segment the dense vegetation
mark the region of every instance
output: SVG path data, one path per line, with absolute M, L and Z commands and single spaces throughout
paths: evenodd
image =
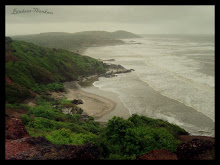
M 54 144 L 62 145 L 61 144 L 81 145 L 83 144 L 92 143 L 98 146 L 101 152 L 101 159 L 133 159 L 153 149 L 160 149 L 165 148 L 175 153 L 178 143 L 180 142 L 177 137 L 180 134 L 187 134 L 184 130 L 177 126 L 158 119 L 153 119 L 146 117 L 133 114 L 129 119 L 125 119 L 118 117 L 114 117 L 104 126 L 102 126 L 91 117 L 83 120 L 82 115 L 76 114 L 71 115 L 62 113 L 62 108 L 73 105 L 68 101 L 66 99 L 56 100 L 48 96 L 43 96 L 38 98 L 37 105 L 36 107 L 30 107 L 25 105 L 15 106 L 11 104 L 7 104 L 6 106 L 15 108 L 24 108 L 28 109 L 28 113 L 22 116 L 22 120 L 31 136 L 43 136 Z
M 64 88 L 62 82 L 67 81 L 77 80 L 79 76 L 88 76 L 88 75 L 104 73 L 105 71 L 102 63 L 90 57 L 80 55 L 66 50 L 60 49 L 53 49 L 41 47 L 33 44 L 22 41 L 17 41 L 10 38 L 6 36 L 6 75 L 6 79 L 13 83 L 6 83 L 6 100 L 12 103 L 21 101 L 28 97 L 34 97 L 34 92 L 38 94 L 49 91 L 64 91 Z
M 99 147 L 101 154 L 101 159 L 133 159 L 153 149 L 160 149 L 165 148 L 175 153 L 179 141 L 177 137 L 181 134 L 187 134 L 186 131 L 177 126 L 158 119 L 152 119 L 134 114 L 130 118 L 126 119 L 118 117 L 113 117 L 106 125 L 102 125 L 94 120 L 91 116 L 84 118 L 83 114 L 83 110 L 79 111 L 71 115 L 62 113 L 62 108 L 80 109 L 65 98 L 57 99 L 47 95 L 47 91 L 65 91 L 62 82 L 66 81 L 75 80 L 80 76 L 84 76 L 99 73 L 105 72 L 103 64 L 92 58 L 84 56 L 61 49 L 52 49 L 40 47 L 33 44 L 22 41 L 14 41 L 10 38 L 6 37 L 6 76 L 6 108 L 19 109 L 24 109 L 29 112 L 21 116 L 22 120 L 28 132 L 32 136 L 43 136 L 48 140 L 54 144 L 60 145 L 64 144 L 71 145 L 79 145 L 92 143 Z M 36 106 L 29 106 L 21 102 L 26 99 L 35 98 L 36 102 Z
M 17 40 L 21 40 L 29 42 L 31 42 L 40 46 L 43 46 L 53 48 L 61 48 L 71 50 L 77 52 L 84 47 L 95 46 L 113 45 L 118 44 L 123 44 L 125 43 L 121 40 L 118 39 L 133 38 L 137 38 L 141 37 L 137 35 L 129 32 L 123 31 L 110 32 L 102 31 L 87 31 L 83 32 L 71 33 L 58 32 L 42 33 L 38 34 L 28 35 L 13 36 L 12 38 Z

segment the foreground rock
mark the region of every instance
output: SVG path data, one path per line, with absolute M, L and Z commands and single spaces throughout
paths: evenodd
M 180 135 L 178 139 L 182 142 L 178 145 L 177 150 L 174 154 L 166 149 L 152 150 L 149 152 L 137 158 L 137 160 L 214 160 L 215 158 L 215 139 L 214 137 L 202 136 L 182 135 Z
M 66 160 L 64 159 L 73 160 L 95 160 L 99 159 L 100 153 L 98 147 L 92 144 L 86 144 L 81 146 L 69 145 L 55 145 L 53 144 L 43 137 L 30 137 L 21 120 L 22 119 L 6 117 L 5 130 L 6 128 L 5 141 L 5 159 L 8 160 Z M 137 160 L 200 160 L 211 160 L 215 159 L 215 138 L 211 137 L 203 136 L 198 136 L 182 135 L 178 137 L 183 143 L 179 144 L 177 150 L 175 154 L 171 152 L 166 149 L 153 150 L 137 158 Z
M 143 155 L 136 159 L 139 160 L 178 160 L 176 155 L 168 150 L 166 149 L 159 149 L 157 150 L 152 150 L 149 152 Z
M 5 159 L 8 160 L 66 160 L 64 159 L 73 160 L 95 160 L 99 159 L 100 152 L 99 151 L 98 147 L 92 144 L 86 144 L 81 146 L 69 145 L 55 145 L 48 141 L 46 138 L 42 137 L 30 137 L 20 119 L 14 118 L 7 118 L 6 122 L 6 126 L 5 149 Z
M 194 136 L 194 139 L 186 141 L 179 145 L 177 149 L 177 156 L 179 160 L 214 160 L 215 158 L 215 149 L 213 140 L 207 140 L 211 138 L 205 137 L 201 137 L 195 138 Z
M 5 135 L 6 137 L 4 138 L 12 140 L 23 138 L 26 137 L 30 137 L 29 136 L 28 132 L 27 132 L 25 127 L 22 122 L 21 119 L 15 118 L 6 118 L 5 127 L 6 130 Z
M 10 141 L 6 141 L 6 160 L 67 160 L 95 160 L 99 159 L 99 154 L 100 154 L 98 149 L 95 145 L 91 144 L 86 144 L 81 146 L 67 145 L 54 145 L 47 140 L 43 137 L 26 137 L 28 138 L 24 138 L 16 140 Z

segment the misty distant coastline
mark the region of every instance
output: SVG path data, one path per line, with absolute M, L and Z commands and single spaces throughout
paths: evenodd
M 114 32 L 100 31 L 86 31 L 73 33 L 59 32 L 52 32 L 36 34 L 28 35 L 23 35 L 11 36 L 11 38 L 16 40 L 20 40 L 33 43 L 40 46 L 52 48 L 60 48 L 69 50 L 81 54 L 89 47 L 99 46 L 118 45 L 126 44 L 125 43 L 122 39 L 142 38 L 138 35 L 133 33 L 122 30 L 119 30 Z

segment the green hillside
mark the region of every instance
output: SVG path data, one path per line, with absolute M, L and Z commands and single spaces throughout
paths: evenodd
M 5 63 L 6 71 L 6 80 L 8 80 L 8 83 L 6 83 L 6 101 L 11 102 L 21 101 L 27 97 L 33 96 L 32 92 L 39 93 L 50 91 L 63 91 L 64 89 L 62 82 L 67 81 L 77 80 L 79 76 L 88 76 L 88 75 L 104 73 L 105 70 L 102 63 L 90 57 L 80 55 L 66 50 L 60 49 L 53 49 L 41 47 L 33 44 L 22 41 L 17 41 L 10 38 L 6 36 L 6 65 Z
M 173 124 L 157 119 L 152 119 L 134 114 L 127 119 L 115 116 L 110 120 L 106 124 L 102 125 L 91 116 L 84 117 L 83 110 L 64 97 L 60 99 L 56 99 L 46 93 L 49 91 L 65 91 L 62 82 L 67 81 L 76 80 L 81 76 L 104 73 L 105 69 L 102 63 L 90 57 L 80 55 L 63 49 L 47 48 L 42 47 L 23 41 L 17 41 L 7 37 L 5 39 L 5 63 L 6 71 L 5 75 L 6 99 L 6 118 L 14 117 L 12 112 L 19 113 L 19 111 L 26 111 L 25 113 L 20 112 L 22 122 L 31 137 L 45 137 L 47 140 L 56 145 L 82 145 L 91 143 L 98 147 L 99 151 L 99 158 L 102 159 L 120 160 L 125 159 L 135 159 L 144 154 L 152 150 L 159 149 L 167 149 L 172 152 L 176 152 L 177 147 L 180 142 L 177 136 L 189 134 L 185 130 Z M 31 106 L 22 102 L 26 99 L 35 98 L 36 106 Z M 71 115 L 62 113 L 63 108 L 70 108 L 75 112 Z M 19 151 L 18 147 L 14 149 Z M 24 154 L 24 151 L 18 154 Z

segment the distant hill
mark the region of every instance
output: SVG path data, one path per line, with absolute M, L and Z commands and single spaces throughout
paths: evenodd
M 80 53 L 80 50 L 82 50 L 87 47 L 96 46 L 116 45 L 125 44 L 121 39 L 136 38 L 140 38 L 140 36 L 132 33 L 120 30 L 120 31 L 111 32 L 101 31 L 88 31 L 72 33 L 60 32 L 52 32 L 44 33 L 29 35 L 24 35 L 12 36 L 11 38 L 15 40 L 22 40 L 24 41 L 33 43 L 40 46 L 52 48 L 61 48 Z
M 97 37 L 108 39 L 122 39 L 137 38 L 141 38 L 141 36 L 134 34 L 133 33 L 121 30 L 113 32 L 99 31 L 88 31 L 73 33 L 75 35 L 81 35 Z

